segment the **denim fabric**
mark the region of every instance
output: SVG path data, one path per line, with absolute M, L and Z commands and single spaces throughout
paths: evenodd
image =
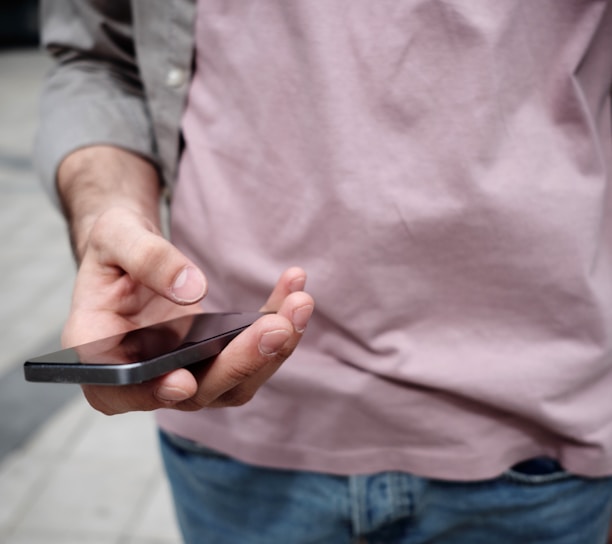
M 474 482 L 452 482 L 421 478 L 405 473 L 391 472 L 347 477 L 305 472 L 267 469 L 244 464 L 183 439 L 162 433 L 161 440 L 163 457 L 174 495 L 179 522 L 187 544 L 304 544 L 308 543 L 413 544 L 601 544 L 605 543 L 612 506 L 612 478 L 586 479 L 567 474 L 556 462 L 549 459 L 535 459 L 517 465 L 498 478 Z

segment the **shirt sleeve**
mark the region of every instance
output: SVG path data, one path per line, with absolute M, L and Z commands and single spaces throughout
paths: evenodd
M 135 152 L 158 164 L 154 134 L 136 58 L 130 2 L 104 2 L 77 0 L 43 0 L 41 7 L 42 44 L 56 61 L 45 82 L 41 100 L 39 126 L 34 146 L 34 159 L 39 176 L 52 199 L 57 203 L 56 174 L 59 164 L 69 153 L 81 147 L 97 144 L 115 145 Z

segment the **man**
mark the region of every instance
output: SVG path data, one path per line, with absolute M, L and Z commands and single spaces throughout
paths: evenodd
M 612 84 L 612 6 L 603 0 L 504 4 L 476 1 L 285 2 L 157 1 L 122 3 L 57 0 L 43 5 L 44 42 L 59 61 L 46 86 L 37 154 L 42 176 L 60 195 L 80 267 L 64 342 L 73 344 L 182 313 L 201 300 L 208 311 L 259 308 L 274 310 L 237 338 L 202 376 L 180 370 L 151 383 L 129 388 L 84 388 L 91 405 L 106 413 L 156 408 L 165 459 L 185 540 L 223 542 L 604 542 L 612 506 L 611 301 L 612 240 L 610 233 L 612 150 L 610 91 Z M 160 235 L 160 180 L 171 193 L 171 244 Z M 306 269 L 317 307 L 305 289 Z

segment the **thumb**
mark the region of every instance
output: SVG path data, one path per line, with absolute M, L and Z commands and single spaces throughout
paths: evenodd
M 104 271 L 109 280 L 113 276 L 127 274 L 134 283 L 143 285 L 160 295 L 176 303 L 183 304 L 192 304 L 203 298 L 208 290 L 205 275 L 185 256 L 176 247 L 163 237 L 147 219 L 127 209 L 114 209 L 106 212 L 97 220 L 91 232 L 88 248 L 80 268 L 94 267 L 99 273 Z
M 198 301 L 206 294 L 206 281 L 201 271 L 192 265 L 185 265 L 175 277 L 170 288 L 170 296 L 176 303 L 189 304 Z

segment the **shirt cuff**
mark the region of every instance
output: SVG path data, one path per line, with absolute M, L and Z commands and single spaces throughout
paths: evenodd
M 60 107 L 52 107 L 48 104 L 41 118 L 34 144 L 34 163 L 39 177 L 46 191 L 56 206 L 60 206 L 56 182 L 57 171 L 62 160 L 72 152 L 80 148 L 96 145 L 113 145 L 137 153 L 157 165 L 154 140 L 147 111 L 143 102 L 136 96 L 124 95 L 102 100 L 76 98 Z

